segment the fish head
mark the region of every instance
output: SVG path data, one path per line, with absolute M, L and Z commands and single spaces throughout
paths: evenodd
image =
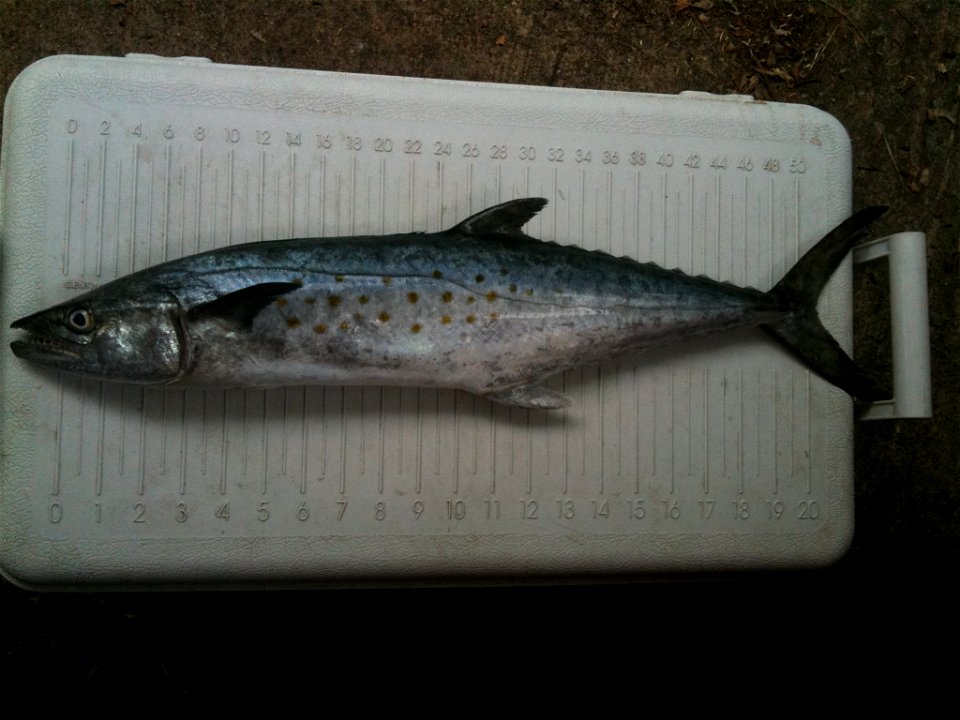
M 171 382 L 181 375 L 183 344 L 181 305 L 174 296 L 166 292 L 122 293 L 113 283 L 69 301 L 17 320 L 11 327 L 27 332 L 27 337 L 10 343 L 14 354 L 24 359 L 71 373 L 111 380 L 146 384 Z

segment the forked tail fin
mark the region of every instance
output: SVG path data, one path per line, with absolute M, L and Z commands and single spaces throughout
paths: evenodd
M 860 401 L 871 402 L 886 396 L 842 349 L 822 324 L 816 310 L 816 303 L 824 286 L 860 235 L 862 230 L 886 211 L 886 207 L 870 207 L 859 211 L 836 227 L 806 253 L 769 293 L 779 306 L 789 311 L 788 315 L 776 324 L 763 326 L 816 373 Z

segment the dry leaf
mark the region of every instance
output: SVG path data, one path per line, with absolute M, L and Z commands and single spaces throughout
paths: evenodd
M 957 120 L 953 113 L 937 108 L 927 109 L 927 119 L 931 121 L 937 119 L 944 119 L 955 125 L 957 124 Z
M 505 35 L 501 35 L 496 38 L 495 43 L 498 46 L 503 46 L 507 44 L 507 36 Z
M 908 171 L 908 176 L 910 180 L 909 185 L 910 190 L 914 192 L 919 192 L 929 186 L 930 176 L 929 168 L 925 167 L 923 168 L 913 167 Z

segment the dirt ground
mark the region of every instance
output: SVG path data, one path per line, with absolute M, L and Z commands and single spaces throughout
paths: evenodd
M 697 89 L 717 93 L 750 93 L 760 99 L 809 104 L 835 115 L 850 132 L 855 156 L 854 206 L 889 205 L 878 232 L 918 229 L 928 233 L 934 419 L 857 424 L 856 432 L 856 537 L 850 554 L 834 568 L 822 572 L 677 585 L 381 591 L 376 602 L 392 605 L 427 628 L 453 616 L 452 605 L 486 606 L 488 629 L 500 633 L 517 607 L 527 616 L 555 619 L 584 610 L 606 619 L 638 609 L 692 608 L 703 597 L 726 611 L 754 598 L 769 609 L 739 619 L 785 620 L 768 605 L 810 613 L 822 623 L 865 625 L 864 617 L 896 612 L 897 622 L 955 633 L 958 604 L 948 587 L 960 559 L 960 277 L 960 161 L 957 137 L 960 103 L 960 2 L 811 0 L 807 1 L 689 0 L 578 2 L 572 0 L 380 2 L 182 1 L 118 0 L 64 3 L 39 0 L 0 0 L 0 93 L 31 62 L 52 54 L 121 55 L 128 52 L 203 56 L 226 63 L 660 93 Z M 4 618 L 2 662 L 21 670 L 48 668 L 82 680 L 128 676 L 123 654 L 135 651 L 137 638 L 160 648 L 175 622 L 194 632 L 261 611 L 288 618 L 311 613 L 320 603 L 354 622 L 371 598 L 359 592 L 216 596 L 122 595 L 40 596 L 3 584 L 0 595 Z M 882 269 L 857 270 L 856 348 L 875 374 L 888 378 L 889 313 L 884 311 L 886 277 Z M 149 659 L 143 672 L 175 688 L 196 662 L 169 648 Z M 293 628 L 294 619 L 277 619 L 280 628 Z

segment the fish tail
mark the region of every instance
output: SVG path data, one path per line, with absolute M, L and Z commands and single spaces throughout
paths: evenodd
M 821 377 L 847 392 L 858 401 L 871 402 L 887 396 L 843 350 L 820 321 L 816 308 L 816 304 L 824 286 L 865 228 L 885 212 L 886 207 L 870 207 L 859 211 L 835 228 L 806 253 L 769 293 L 769 297 L 788 312 L 778 323 L 762 326 Z

